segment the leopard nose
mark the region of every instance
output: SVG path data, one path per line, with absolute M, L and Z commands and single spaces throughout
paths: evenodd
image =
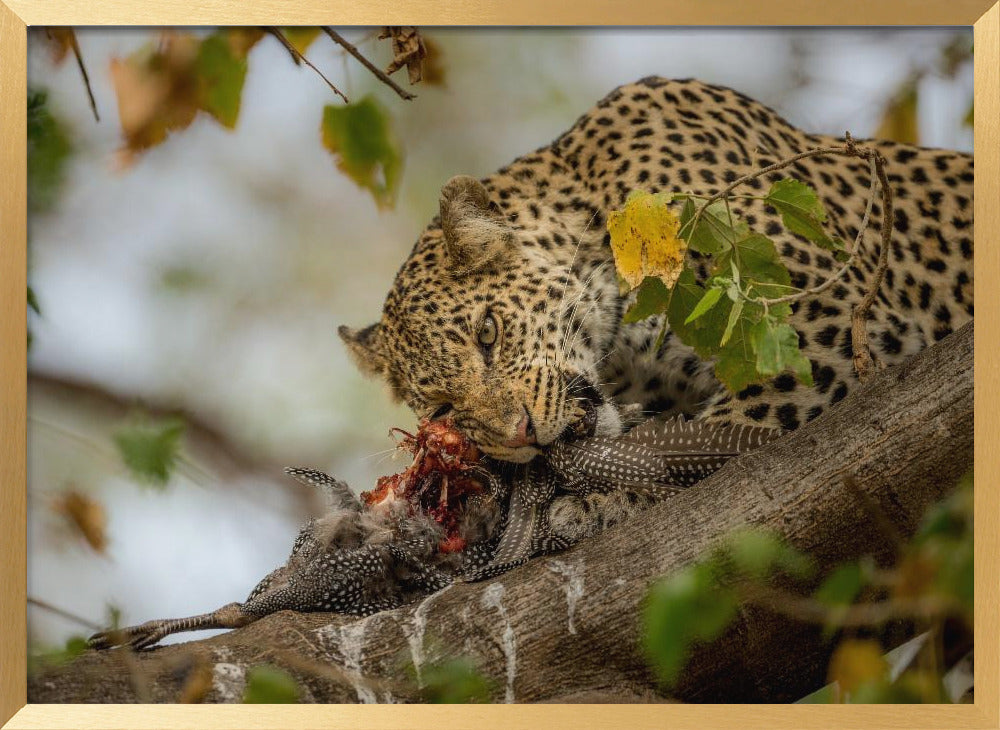
M 522 417 L 518 425 L 515 438 L 505 442 L 505 446 L 514 448 L 536 444 L 536 436 L 533 422 L 530 415 L 524 408 Z

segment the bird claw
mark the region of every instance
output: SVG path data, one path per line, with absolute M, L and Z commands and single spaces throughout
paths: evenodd
M 96 633 L 88 639 L 88 645 L 94 649 L 106 649 L 114 647 L 127 645 L 136 650 L 149 648 L 170 633 L 166 625 L 167 621 L 155 620 L 139 625 Z

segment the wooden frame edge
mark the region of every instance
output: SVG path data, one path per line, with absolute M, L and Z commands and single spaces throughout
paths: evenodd
M 79 16 L 89 16 L 88 24 L 152 22 L 224 24 L 245 13 L 234 0 L 208 0 L 193 8 L 184 0 L 158 0 L 155 8 L 127 0 L 84 10 L 70 0 L 0 0 L 0 127 L 6 137 L 0 156 L 0 340 L 0 529 L 5 544 L 21 545 L 21 551 L 0 553 L 0 585 L 14 586 L 14 595 L 0 594 L 0 625 L 5 633 L 26 636 L 26 493 L 26 343 L 23 332 L 26 319 L 26 26 L 36 24 L 80 24 Z M 368 707 L 346 706 L 214 706 L 26 705 L 26 643 L 0 642 L 0 726 L 7 728 L 70 727 L 132 728 L 145 725 L 168 728 L 300 726 L 322 728 L 390 727 L 439 728 L 442 724 L 570 727 L 566 709 L 558 706 Z M 993 640 L 998 636 L 1000 588 L 996 583 L 1000 501 L 1000 490 L 981 488 L 976 491 L 976 595 L 977 699 L 973 706 L 869 707 L 810 706 L 806 716 L 794 706 L 667 706 L 661 711 L 644 706 L 587 706 L 572 713 L 590 726 L 662 727 L 667 717 L 676 728 L 732 724 L 732 713 L 739 712 L 746 727 L 901 727 L 909 719 L 918 727 L 997 728 L 1000 721 L 1000 655 Z M 975 266 L 995 277 L 1000 270 L 1000 172 L 1000 2 L 983 12 L 984 0 L 957 0 L 949 4 L 920 2 L 905 17 L 912 24 L 975 24 L 977 121 L 975 133 L 977 163 L 975 217 L 977 228 L 991 231 L 988 249 L 981 238 Z M 976 474 L 979 485 L 990 484 L 993 445 L 1000 436 L 1000 420 L 986 412 L 1000 386 L 1000 368 L 988 346 L 1000 340 L 1000 300 L 982 294 L 977 301 L 980 316 L 976 331 Z M 424 0 L 414 0 L 417 16 L 430 17 L 432 22 L 497 23 L 508 15 L 492 7 L 445 11 Z M 292 13 L 276 0 L 263 0 L 245 14 L 247 21 L 320 22 L 318 11 L 305 7 Z M 825 14 L 803 15 L 793 1 L 773 0 L 748 24 L 773 26 L 778 15 L 821 24 Z M 354 24 L 383 23 L 402 12 L 376 2 L 359 9 L 354 2 L 345 14 Z M 685 1 L 687 9 L 673 16 L 664 10 L 668 3 L 642 11 L 646 19 L 658 15 L 680 24 L 703 12 Z M 886 22 L 888 15 L 861 0 L 848 0 L 848 10 L 856 6 L 868 25 Z M 590 24 L 600 23 L 598 0 L 588 0 L 580 5 Z M 732 24 L 746 23 L 745 10 L 732 16 Z M 639 15 L 626 15 L 620 22 L 643 22 Z M 512 9 L 523 12 L 529 3 L 516 0 Z M 533 17 L 557 19 L 539 10 Z
M 0 552 L 0 586 L 13 586 L 13 592 L 0 594 L 0 627 L 19 636 L 26 636 L 26 351 L 26 237 L 27 215 L 26 184 L 26 109 L 27 89 L 26 66 L 27 37 L 25 23 L 9 8 L 0 4 L 0 47 L 6 59 L 14 59 L 13 63 L 0 64 L 0 124 L 5 140 L 0 147 L 0 222 L 2 226 L 0 268 L 0 420 L 0 529 L 5 543 L 21 547 Z M 0 642 L 0 724 L 26 703 L 26 642 Z
M 900 25 L 899 5 L 881 0 L 841 0 L 837 3 L 803 2 L 796 0 L 769 0 L 752 4 L 736 0 L 713 0 L 709 3 L 686 0 L 655 0 L 643 3 L 610 3 L 605 0 L 576 0 L 570 8 L 562 3 L 541 3 L 534 0 L 484 0 L 456 3 L 445 0 L 407 0 L 406 4 L 382 0 L 359 3 L 354 0 L 325 0 L 321 3 L 289 3 L 285 0 L 258 0 L 238 6 L 241 25 L 313 25 L 329 23 L 331 17 L 348 19 L 345 24 L 360 25 L 410 24 L 419 25 L 528 25 L 539 26 L 565 24 L 568 16 L 579 26 L 688 25 L 704 24 L 707 13 L 722 21 L 715 24 L 736 26 L 831 25 Z M 79 25 L 80 14 L 88 15 L 88 25 L 213 25 L 234 23 L 233 3 L 228 0 L 202 0 L 196 4 L 185 0 L 158 0 L 144 3 L 123 1 L 98 5 L 90 3 L 82 14 L 78 0 L 3 0 L 28 25 Z M 906 25 L 973 25 L 991 6 L 993 0 L 907 0 L 904 19 Z

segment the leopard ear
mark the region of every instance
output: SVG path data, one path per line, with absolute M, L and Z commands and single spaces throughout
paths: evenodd
M 384 374 L 386 369 L 385 358 L 381 350 L 379 334 L 380 325 L 377 323 L 361 329 L 354 329 L 343 325 L 338 328 L 338 334 L 346 345 L 351 358 L 360 371 L 367 376 L 376 376 Z
M 469 176 L 461 175 L 452 178 L 443 186 L 440 201 L 440 218 L 449 264 L 455 274 L 469 273 L 496 261 L 503 256 L 512 248 L 514 240 L 513 232 L 495 204 L 491 203 L 488 192 L 481 182 Z

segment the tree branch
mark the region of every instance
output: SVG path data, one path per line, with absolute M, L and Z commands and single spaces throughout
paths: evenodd
M 379 69 L 360 53 L 360 51 L 329 26 L 321 26 L 322 30 L 335 42 L 339 45 L 363 65 L 381 81 L 388 86 L 400 96 L 403 100 L 411 100 L 417 97 L 413 94 L 406 91 L 393 81 L 389 76 Z
M 457 584 L 414 605 L 360 619 L 330 614 L 278 613 L 225 635 L 131 655 L 149 681 L 151 701 L 176 702 L 184 686 L 184 667 L 204 660 L 212 665 L 213 685 L 207 701 L 240 701 L 248 669 L 263 662 L 281 666 L 298 678 L 304 702 L 416 701 L 420 692 L 404 679 L 403 663 L 411 660 L 418 669 L 444 656 L 472 655 L 495 684 L 495 701 L 535 702 L 573 696 L 613 698 L 626 695 L 654 699 L 661 696 L 640 652 L 640 611 L 649 584 L 658 576 L 688 565 L 730 531 L 748 524 L 771 528 L 825 566 L 871 554 L 877 562 L 893 555 L 894 543 L 842 479 L 847 472 L 902 536 L 912 534 L 927 507 L 945 495 L 973 461 L 973 327 L 971 323 L 903 365 L 876 373 L 870 382 L 810 424 L 740 458 L 691 489 L 564 553 L 539 559 L 488 582 Z M 696 648 L 672 694 L 687 702 L 782 702 L 796 699 L 823 685 L 831 645 L 818 626 L 786 617 L 750 602 L 741 607 L 739 622 L 717 641 Z M 71 665 L 32 676 L 27 689 L 30 702 L 128 702 L 136 699 L 123 651 L 87 652 Z M 338 669 L 328 673 L 315 671 L 322 663 Z
M 346 103 L 350 103 L 348 99 L 324 74 L 301 53 L 295 47 L 284 35 L 278 27 L 265 27 L 266 31 L 278 39 L 281 44 L 285 47 L 296 64 L 303 63 L 308 66 L 319 75 L 334 92 Z

